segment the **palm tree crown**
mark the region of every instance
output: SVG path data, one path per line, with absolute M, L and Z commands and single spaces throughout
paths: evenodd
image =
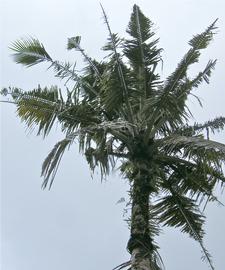
M 150 259 L 149 269 L 161 269 L 157 253 L 158 248 L 153 237 L 159 233 L 159 224 L 177 227 L 199 242 L 206 258 L 213 269 L 210 256 L 203 243 L 205 217 L 201 208 L 209 201 L 219 201 L 214 194 L 215 186 L 219 183 L 223 184 L 225 180 L 222 168 L 225 158 L 225 144 L 210 140 L 208 133 L 223 130 L 225 125 L 225 117 L 219 117 L 202 124 L 198 123 L 190 124 L 192 115 L 187 102 L 188 96 L 203 82 L 208 82 L 217 60 L 210 60 L 204 69 L 193 78 L 189 77 L 188 70 L 191 65 L 198 62 L 202 51 L 208 46 L 213 37 L 216 27 L 214 22 L 202 33 L 194 36 L 189 42 L 190 48 L 169 77 L 162 82 L 157 71 L 158 64 L 162 61 L 161 56 L 162 49 L 158 47 L 159 40 L 153 31 L 153 24 L 142 12 L 138 6 L 134 5 L 127 31 L 129 38 L 122 38 L 112 32 L 105 12 L 102 8 L 105 21 L 109 34 L 107 44 L 102 48 L 109 54 L 100 62 L 89 57 L 81 46 L 81 40 L 79 36 L 68 38 L 67 50 L 76 50 L 82 54 L 86 62 L 86 66 L 82 73 L 76 73 L 74 65 L 53 60 L 44 47 L 37 39 L 32 38 L 18 40 L 11 45 L 15 62 L 29 67 L 45 61 L 54 69 L 56 76 L 67 81 L 74 82 L 72 89 L 63 94 L 57 86 L 36 89 L 26 92 L 17 88 L 3 89 L 1 94 L 10 94 L 17 107 L 18 116 L 30 127 L 38 126 L 38 134 L 47 135 L 56 121 L 60 124 L 66 138 L 57 143 L 46 158 L 42 166 L 43 188 L 51 187 L 64 151 L 74 142 L 78 142 L 80 151 L 84 154 L 91 169 L 100 168 L 102 176 L 107 175 L 115 166 L 117 160 L 121 161 L 120 171 L 130 180 L 131 190 L 132 211 L 130 220 L 131 234 L 128 249 L 131 254 L 138 248 L 140 241 Z M 132 270 L 137 269 L 132 261 Z M 123 264 L 120 268 L 128 266 L 130 264 Z

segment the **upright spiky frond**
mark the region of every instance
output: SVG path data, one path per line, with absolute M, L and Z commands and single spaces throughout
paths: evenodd
M 184 119 L 188 119 L 190 111 L 186 110 L 187 108 L 184 102 L 187 96 L 192 88 L 198 86 L 203 79 L 207 81 L 209 76 L 211 75 L 211 71 L 215 65 L 215 61 L 210 61 L 205 70 L 201 73 L 191 82 L 187 80 L 187 71 L 190 66 L 191 65 L 199 61 L 200 53 L 202 49 L 205 49 L 213 38 L 214 31 L 216 28 L 216 19 L 205 31 L 200 34 L 195 36 L 189 43 L 191 47 L 178 65 L 175 71 L 169 76 L 165 82 L 164 86 L 160 90 L 156 99 L 156 103 L 153 111 L 150 118 L 147 136 L 149 136 L 150 131 L 151 131 L 160 112 L 165 117 L 165 121 L 168 120 L 169 124 L 168 128 L 176 129 L 183 121 Z M 177 99 L 177 91 L 180 89 L 179 99 Z M 180 100 L 181 104 L 178 103 Z
M 86 61 L 88 62 L 95 72 L 98 78 L 101 79 L 101 77 L 97 67 L 91 59 L 84 51 L 84 50 L 80 45 L 81 37 L 79 36 L 74 37 L 68 38 L 67 49 L 69 50 L 74 49 L 80 51 Z
M 140 9 L 137 5 L 134 5 L 127 31 L 132 38 L 125 40 L 124 45 L 124 54 L 128 59 L 132 68 L 132 72 L 131 74 L 134 78 L 136 90 L 138 91 L 139 99 L 141 95 L 143 98 L 147 98 L 151 94 L 153 86 L 158 81 L 158 76 L 155 72 L 156 67 L 160 59 L 160 53 L 162 49 L 157 48 L 158 39 L 153 39 L 155 34 L 152 30 L 153 24 L 148 18 L 144 16 Z M 149 41 L 147 40 L 152 39 Z
M 115 41 L 115 34 L 114 36 L 112 32 L 109 23 L 106 13 L 102 5 L 100 3 L 103 14 L 105 22 L 106 23 L 109 34 L 110 41 L 112 45 L 115 61 L 116 59 L 117 67 L 118 71 L 119 79 L 123 88 L 124 94 L 124 98 L 125 102 L 128 112 L 128 118 L 130 121 L 134 123 L 133 118 L 132 108 L 129 100 L 128 89 L 124 74 L 121 63 L 121 60 L 117 51 L 117 47 Z
M 194 36 L 194 38 L 189 41 L 189 45 L 192 47 L 187 53 L 178 65 L 175 71 L 167 79 L 164 89 L 165 92 L 171 92 L 175 89 L 178 84 L 186 75 L 187 70 L 191 64 L 193 64 L 199 61 L 200 53 L 201 50 L 207 48 L 207 47 L 212 39 L 213 39 L 214 31 L 216 28 L 215 23 L 216 25 L 217 20 L 215 20 L 205 31 L 198 35 Z

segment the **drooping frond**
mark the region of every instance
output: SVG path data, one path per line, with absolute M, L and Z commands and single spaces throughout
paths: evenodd
M 48 134 L 52 127 L 57 117 L 58 113 L 62 112 L 65 105 L 60 90 L 56 86 L 52 86 L 49 90 L 47 87 L 43 89 L 39 87 L 38 88 L 28 92 L 20 92 L 16 91 L 11 93 L 15 101 L 17 108 L 17 112 L 22 121 L 24 121 L 29 128 L 38 127 L 38 134 L 43 133 L 44 136 Z
M 189 137 L 177 135 L 173 135 L 173 136 L 165 138 L 166 139 L 158 140 L 158 141 L 161 145 L 161 142 L 164 149 L 165 149 L 167 153 L 171 153 L 175 152 L 180 149 L 182 149 L 195 153 L 195 151 L 199 151 L 199 154 L 201 151 L 205 152 L 210 151 L 213 155 L 213 153 L 218 154 L 219 159 L 224 161 L 225 157 L 225 145 L 221 143 L 215 141 L 209 140 L 207 140 L 201 137 Z
M 50 189 L 52 185 L 59 166 L 60 162 L 65 150 L 71 143 L 71 141 L 66 139 L 61 140 L 63 141 L 58 142 L 50 152 L 43 163 L 42 167 L 42 171 L 41 175 L 44 177 L 44 181 L 43 182 L 42 187 L 45 188 L 49 185 L 49 189 Z
M 44 47 L 37 39 L 33 38 L 22 39 L 18 40 L 13 43 L 12 44 L 10 48 L 11 49 L 15 52 L 13 55 L 14 61 L 19 64 L 22 64 L 28 67 L 32 66 L 45 61 L 52 61 L 52 59 L 47 52 Z
M 157 203 L 155 205 L 155 213 L 158 214 L 159 221 L 163 223 L 168 226 L 177 227 L 181 227 L 181 231 L 187 233 L 197 241 L 198 241 L 202 249 L 204 256 L 207 260 L 212 270 L 215 270 L 212 264 L 211 257 L 209 253 L 204 246 L 202 241 L 204 233 L 204 231 L 202 227 L 204 223 L 204 217 L 193 200 L 187 197 L 181 196 L 180 192 L 176 192 L 172 187 L 173 183 L 170 183 L 168 187 L 172 195 L 168 195 L 163 198 Z
M 177 187 L 179 187 L 180 193 L 193 199 L 199 203 L 199 206 L 203 202 L 205 198 L 211 201 L 215 201 L 222 205 L 222 204 L 213 193 L 217 182 L 225 183 L 225 178 L 221 172 L 213 164 L 209 164 L 202 160 L 194 160 L 190 161 L 174 156 L 159 155 L 157 158 L 157 163 L 159 163 L 169 171 L 170 177 L 170 181 Z
M 199 211 L 193 200 L 187 197 L 185 197 L 179 194 L 178 196 L 176 193 L 177 198 L 172 195 L 168 195 L 164 197 L 158 202 L 155 205 L 155 215 L 157 215 L 160 222 L 161 222 L 168 226 L 177 227 L 181 227 L 181 231 L 189 234 L 196 239 L 196 237 L 186 220 L 184 216 L 182 214 L 179 207 L 180 203 L 182 205 L 186 214 L 192 221 L 192 226 L 194 227 L 195 231 L 197 231 L 200 236 L 201 240 L 203 238 L 204 232 L 202 228 L 202 226 L 204 222 L 204 217 Z M 178 206 L 178 202 L 179 200 L 179 204 Z
M 165 267 L 162 259 L 159 253 L 158 254 L 158 250 L 157 249 L 153 251 L 151 255 L 150 264 L 151 269 L 150 267 L 150 269 L 155 270 L 165 270 Z

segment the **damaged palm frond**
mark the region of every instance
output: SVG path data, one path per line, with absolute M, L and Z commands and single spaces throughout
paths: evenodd
M 191 116 L 187 113 L 190 113 L 185 102 L 186 102 L 186 97 L 190 92 L 193 87 L 197 87 L 204 79 L 208 83 L 208 78 L 211 74 L 211 71 L 214 67 L 216 63 L 215 61 L 210 61 L 203 72 L 198 74 L 196 78 L 189 82 L 187 79 L 187 72 L 189 67 L 193 64 L 198 62 L 201 54 L 201 50 L 205 49 L 213 39 L 214 31 L 216 28 L 215 23 L 216 25 L 217 19 L 203 32 L 200 34 L 195 36 L 189 43 L 191 47 L 178 65 L 175 71 L 166 79 L 163 87 L 161 88 L 158 96 L 156 96 L 156 103 L 150 117 L 148 127 L 148 134 L 150 133 L 157 119 L 160 111 L 165 117 L 165 121 L 169 121 L 168 125 L 169 129 L 176 129 L 183 121 L 188 119 Z M 177 97 L 177 93 L 179 94 L 180 98 Z M 183 109 L 187 109 L 186 111 Z
M 49 189 L 50 189 L 52 185 L 56 174 L 58 170 L 59 165 L 62 157 L 64 153 L 66 148 L 70 146 L 71 142 L 70 140 L 64 139 L 63 140 L 58 142 L 50 152 L 43 163 L 42 167 L 42 171 L 41 175 L 45 178 L 44 179 L 42 186 L 45 189 L 49 184 Z
M 84 49 L 80 46 L 81 37 L 79 36 L 75 36 L 77 37 L 72 37 L 68 39 L 67 48 L 69 50 L 74 49 L 80 51 L 86 61 L 88 62 L 95 72 L 99 80 L 100 78 L 101 80 L 101 76 L 98 70 L 98 69 L 94 63 L 89 56 L 85 53 Z
M 63 79 L 67 78 L 67 82 L 71 80 L 75 81 L 81 86 L 85 85 L 92 92 L 96 95 L 98 95 L 91 86 L 80 77 L 75 71 L 75 64 L 74 66 L 68 62 L 62 63 L 58 61 L 54 61 L 49 55 L 42 44 L 38 41 L 40 40 L 31 37 L 30 38 L 18 40 L 13 43 L 10 48 L 14 51 L 13 57 L 16 63 L 21 64 L 28 67 L 38 64 L 42 62 L 46 62 L 50 63 L 50 67 L 53 67 L 56 73 L 56 77 Z
M 18 40 L 12 43 L 13 44 L 9 48 L 14 51 L 13 57 L 15 62 L 19 64 L 22 64 L 28 67 L 32 66 L 45 61 L 52 61 L 52 59 L 45 49 L 43 45 L 36 39 L 31 37 L 31 38 L 24 39 Z
M 199 61 L 200 53 L 200 51 L 208 47 L 209 43 L 213 40 L 214 30 L 217 29 L 216 24 L 217 20 L 215 20 L 205 31 L 198 35 L 195 35 L 189 42 L 189 46 L 190 44 L 191 48 L 184 57 L 178 65 L 176 70 L 167 78 L 166 83 L 164 87 L 164 92 L 166 93 L 173 92 L 179 83 L 186 75 L 188 67 L 193 64 Z

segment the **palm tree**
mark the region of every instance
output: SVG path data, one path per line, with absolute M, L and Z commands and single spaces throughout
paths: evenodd
M 100 168 L 102 177 L 107 176 L 115 167 L 119 160 L 121 174 L 129 180 L 130 188 L 131 213 L 129 222 L 130 236 L 127 247 L 131 257 L 130 261 L 119 265 L 116 269 L 128 268 L 132 270 L 162 270 L 163 264 L 158 252 L 159 248 L 155 242 L 155 236 L 159 234 L 161 225 L 178 227 L 199 243 L 204 255 L 213 270 L 211 258 L 203 243 L 205 217 L 203 211 L 209 201 L 220 202 L 214 194 L 215 186 L 219 183 L 224 184 L 225 178 L 222 168 L 225 158 L 225 145 L 210 139 L 210 134 L 224 129 L 225 117 L 218 117 L 202 124 L 198 123 L 191 124 L 193 118 L 188 106 L 188 98 L 199 85 L 204 82 L 209 83 L 209 78 L 217 60 L 210 60 L 203 71 L 191 79 L 188 75 L 188 68 L 199 61 L 201 51 L 205 49 L 213 38 L 216 27 L 214 22 L 203 32 L 194 36 L 189 42 L 190 48 L 171 75 L 165 80 L 160 80 L 157 67 L 162 61 L 161 55 L 162 49 L 157 47 L 159 40 L 153 31 L 153 24 L 142 12 L 138 6 L 134 5 L 127 31 L 129 38 L 121 38 L 111 30 L 107 16 L 102 7 L 104 18 L 109 34 L 107 44 L 102 48 L 109 54 L 101 62 L 89 57 L 81 46 L 81 38 L 77 36 L 68 39 L 68 50 L 76 50 L 82 54 L 86 62 L 86 68 L 80 73 L 75 70 L 75 65 L 53 60 L 44 47 L 37 39 L 32 38 L 17 40 L 11 45 L 15 62 L 29 67 L 45 61 L 54 70 L 56 77 L 65 80 L 65 93 L 55 86 L 23 91 L 15 87 L 1 90 L 3 95 L 11 95 L 11 102 L 16 103 L 18 116 L 31 128 L 37 126 L 38 134 L 48 135 L 55 122 L 59 123 L 66 138 L 56 144 L 42 165 L 43 188 L 51 187 L 64 151 L 74 142 L 78 142 L 80 152 L 84 154 L 91 169 Z

